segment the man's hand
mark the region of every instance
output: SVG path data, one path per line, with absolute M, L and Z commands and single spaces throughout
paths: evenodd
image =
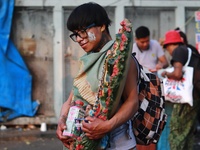
M 166 77 L 167 73 L 166 71 L 163 71 L 161 74 L 162 77 Z
M 63 136 L 63 132 L 67 127 L 66 126 L 65 119 L 64 118 L 60 118 L 58 124 L 56 134 L 58 139 L 62 142 L 64 146 L 71 150 L 73 145 L 73 141 L 74 141 L 71 137 L 65 136 Z
M 156 64 L 156 70 L 159 70 L 163 68 L 163 64 L 159 62 L 160 63 Z
M 149 71 L 153 73 L 158 71 L 159 70 L 163 68 L 163 66 L 159 61 L 159 63 L 155 65 L 157 66 L 153 69 L 149 69 Z
M 86 118 L 87 122 L 83 121 L 82 124 L 82 129 L 85 133 L 85 134 L 89 139 L 93 139 L 94 140 L 99 139 L 103 137 L 104 137 L 105 134 L 111 130 L 111 126 L 109 125 L 107 120 L 105 121 L 104 121 L 101 119 L 94 117 L 86 117 L 85 120 Z
M 149 71 L 153 73 L 158 71 L 157 70 L 156 68 L 154 69 L 149 69 Z

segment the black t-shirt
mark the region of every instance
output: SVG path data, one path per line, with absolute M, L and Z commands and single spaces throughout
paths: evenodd
M 173 51 L 172 56 L 171 64 L 173 65 L 174 62 L 179 62 L 184 66 L 188 59 L 188 51 L 186 46 L 185 45 L 181 45 L 179 46 Z M 190 64 L 189 65 L 190 67 Z
M 193 87 L 194 85 L 193 92 L 193 96 L 194 100 L 197 99 L 199 99 L 200 97 L 199 92 L 200 94 L 200 77 L 199 79 L 200 75 L 200 54 L 198 54 L 198 51 L 192 47 L 189 46 L 189 49 L 190 47 L 192 51 L 192 55 L 190 59 L 189 66 L 194 67 L 193 80 Z M 174 62 L 179 62 L 184 66 L 188 59 L 188 50 L 186 46 L 185 45 L 181 45 L 179 46 L 173 51 L 172 56 L 171 64 L 173 65 Z

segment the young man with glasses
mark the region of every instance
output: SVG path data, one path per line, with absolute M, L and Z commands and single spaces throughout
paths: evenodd
M 138 109 L 137 77 L 137 68 L 133 59 L 128 55 L 129 57 L 124 59 L 123 61 L 129 60 L 126 66 L 119 66 L 127 69 L 121 73 L 123 75 L 114 83 L 110 86 L 114 86 L 119 82 L 123 82 L 121 88 L 118 92 L 107 89 L 104 89 L 108 95 L 103 98 L 107 101 L 103 102 L 102 98 L 97 100 L 97 96 L 105 94 L 100 90 L 102 90 L 99 85 L 103 82 L 102 78 L 107 72 L 103 71 L 110 66 L 105 66 L 106 58 L 112 50 L 116 48 L 115 41 L 111 39 L 110 33 L 108 28 L 111 22 L 104 8 L 95 3 L 86 3 L 79 6 L 73 10 L 67 21 L 67 27 L 72 33 L 69 37 L 75 42 L 87 53 L 80 58 L 81 64 L 81 68 L 77 76 L 74 78 L 73 89 L 67 101 L 63 104 L 58 124 L 57 133 L 57 137 L 63 142 L 64 146 L 70 149 L 92 149 L 95 150 L 100 148 L 108 150 L 119 149 L 123 149 L 127 150 L 132 149 L 136 149 L 136 142 L 132 130 L 132 125 L 130 120 Z M 79 99 L 84 102 L 84 105 L 92 104 L 93 106 L 85 120 L 88 120 L 82 122 L 82 131 L 84 132 L 81 137 L 75 138 L 67 137 L 62 134 L 63 130 L 67 128 L 65 122 L 72 102 Z M 106 79 L 109 84 L 111 79 L 116 74 L 118 74 L 118 67 L 115 63 L 122 63 L 117 60 L 113 65 L 113 72 L 109 72 L 113 75 Z M 112 103 L 108 100 L 109 94 L 113 94 L 117 99 L 113 99 L 113 105 L 108 105 Z M 128 49 L 131 55 L 132 48 L 132 39 L 130 36 L 127 42 L 131 47 Z M 127 40 L 123 35 L 122 43 Z M 110 116 L 103 116 L 103 114 L 107 114 L 108 111 Z M 124 49 L 123 45 L 120 45 L 120 50 Z M 96 146 L 91 147 L 91 144 L 97 143 Z M 122 26 L 126 26 L 126 24 L 122 22 Z M 87 144 L 88 148 L 84 148 Z M 112 61 L 109 58 L 108 61 Z M 82 142 L 84 139 L 85 143 Z

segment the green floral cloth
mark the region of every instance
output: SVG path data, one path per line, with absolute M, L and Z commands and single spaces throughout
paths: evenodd
M 192 107 L 187 104 L 174 104 L 171 117 L 170 124 L 170 132 L 169 136 L 170 148 L 172 150 L 193 150 L 194 137 L 194 133 L 196 129 L 197 116 L 199 109 L 199 100 L 194 100 L 193 103 L 194 101 L 193 107 Z
M 114 40 L 108 42 L 101 50 L 100 52 L 92 53 L 88 53 L 84 55 L 81 57 L 79 62 L 80 64 L 80 69 L 78 75 L 75 77 L 74 82 L 73 90 L 74 96 L 73 100 L 79 99 L 83 100 L 86 104 L 89 103 L 93 105 L 94 105 L 96 100 L 97 94 L 99 87 L 100 82 L 102 75 L 103 66 L 106 58 L 107 51 L 110 50 L 114 42 Z

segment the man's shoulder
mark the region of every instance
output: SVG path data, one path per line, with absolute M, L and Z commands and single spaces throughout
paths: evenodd
M 181 45 L 177 47 L 173 50 L 176 51 L 177 51 L 181 53 L 181 52 L 185 53 L 186 52 L 187 54 L 188 51 L 186 46 L 185 45 Z
M 136 43 L 133 43 L 133 45 L 132 52 L 136 52 L 140 50 L 139 49 Z
M 160 44 L 157 40 L 153 39 L 151 39 L 150 42 L 150 44 L 157 46 L 160 46 Z

